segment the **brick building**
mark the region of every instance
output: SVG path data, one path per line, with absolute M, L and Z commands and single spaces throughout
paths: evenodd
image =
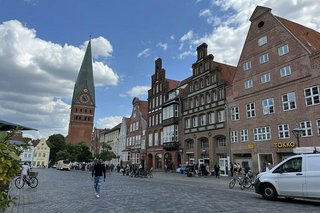
M 208 164 L 211 169 L 215 163 L 220 164 L 222 174 L 226 174 L 227 167 L 228 145 L 228 131 L 225 112 L 226 100 L 226 88 L 230 86 L 235 72 L 235 67 L 215 62 L 212 54 L 207 55 L 207 44 L 204 43 L 197 48 L 197 61 L 192 65 L 193 73 L 188 83 L 184 97 L 182 99 L 182 131 L 181 140 L 184 158 L 189 163 Z
M 249 166 L 256 172 L 264 171 L 267 163 L 275 164 L 293 154 L 293 149 L 298 146 L 297 141 L 291 131 L 295 128 L 302 128 L 302 135 L 299 146 L 308 147 L 320 146 L 320 91 L 319 87 L 320 79 L 320 33 L 313 30 L 283 18 L 273 15 L 270 8 L 257 6 L 250 19 L 251 23 L 238 64 L 232 87 L 229 88 L 227 97 L 228 103 L 230 137 L 231 147 L 231 161 L 241 163 L 243 167 Z
M 92 62 L 91 45 L 91 41 L 89 41 L 83 61 L 74 87 L 72 102 L 71 105 L 70 120 L 69 125 L 68 134 L 66 138 L 67 143 L 78 143 L 82 141 L 86 142 L 89 147 L 91 146 L 94 120 L 95 106 L 95 93 L 93 75 Z

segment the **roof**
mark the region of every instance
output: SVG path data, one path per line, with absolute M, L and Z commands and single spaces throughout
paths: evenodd
M 93 105 L 95 105 L 95 92 L 93 74 L 92 61 L 91 44 L 91 40 L 90 40 L 87 47 L 82 63 L 80 69 L 74 88 L 73 99 L 72 97 L 72 102 L 75 102 L 76 100 L 84 89 L 88 89 L 89 94 L 90 94 Z
M 141 101 L 140 99 L 139 104 L 139 109 L 141 113 L 141 115 L 145 120 L 146 122 L 148 119 L 148 102 L 146 101 Z
M 281 17 L 275 16 L 275 18 L 289 30 L 303 45 L 310 53 L 315 53 L 320 51 L 320 33 L 314 30 L 294 22 L 288 20 Z
M 13 129 L 15 130 L 19 129 L 17 130 L 36 130 L 36 131 L 38 130 L 30 127 L 22 126 L 22 125 L 9 122 L 8 121 L 0 120 L 0 131 L 8 131 Z
M 231 84 L 235 75 L 237 67 L 236 67 L 229 65 L 217 62 L 214 61 L 214 66 L 215 66 L 221 69 L 221 79 Z
M 118 124 L 109 131 L 111 131 L 120 130 L 121 126 L 121 123 Z
M 180 82 L 176 80 L 166 79 L 166 80 L 168 84 L 168 89 L 169 91 L 175 88 L 177 88 L 180 83 Z

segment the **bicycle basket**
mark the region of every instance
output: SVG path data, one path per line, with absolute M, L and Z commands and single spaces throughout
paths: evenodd
M 38 172 L 30 172 L 29 175 L 31 177 L 37 177 L 38 176 Z

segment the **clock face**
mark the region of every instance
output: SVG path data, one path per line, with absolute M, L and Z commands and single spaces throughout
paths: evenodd
M 84 103 L 88 103 L 89 101 L 89 96 L 86 94 L 82 94 L 80 97 L 80 102 Z

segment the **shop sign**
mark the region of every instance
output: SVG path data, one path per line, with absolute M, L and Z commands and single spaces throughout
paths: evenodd
M 254 149 L 254 144 L 252 143 L 248 143 L 247 145 L 248 149 Z
M 276 142 L 278 143 L 274 143 L 274 146 L 277 148 L 292 148 L 296 146 L 296 143 L 294 142 Z

